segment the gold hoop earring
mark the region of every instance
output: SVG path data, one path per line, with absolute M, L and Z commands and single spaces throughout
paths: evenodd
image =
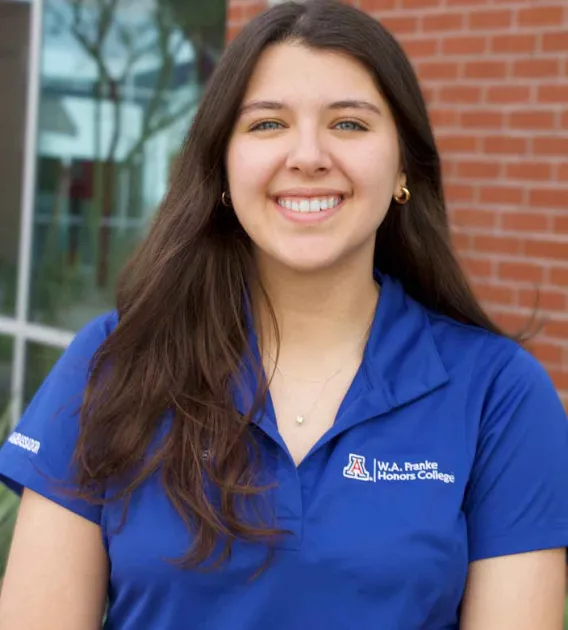
M 221 200 L 222 204 L 226 207 L 230 207 L 232 206 L 231 201 L 230 194 L 226 191 L 222 193 Z
M 404 186 L 402 188 L 401 186 L 402 193 L 400 196 L 394 195 L 393 196 L 394 201 L 400 205 L 403 205 L 407 203 L 411 198 L 411 194 L 408 188 Z

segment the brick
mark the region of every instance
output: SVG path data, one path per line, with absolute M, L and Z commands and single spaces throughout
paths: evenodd
M 515 187 L 499 186 L 483 186 L 480 190 L 480 200 L 482 203 L 511 204 L 519 204 L 522 202 L 523 194 L 523 190 Z
M 560 215 L 562 216 L 557 216 L 553 217 L 553 234 L 568 234 L 568 216 L 564 215 Z
M 538 340 L 540 341 L 531 341 L 527 346 L 528 349 L 538 361 L 551 364 L 560 364 L 562 361 L 563 352 L 561 347 L 557 344 L 547 342 Z M 522 301 L 525 298 L 521 298 Z
M 477 151 L 478 139 L 476 136 L 454 135 L 448 135 L 438 134 L 436 142 L 440 151 L 448 153 L 469 153 Z
M 243 5 L 241 5 L 234 3 L 229 3 L 227 17 L 227 21 L 230 23 L 240 23 L 244 21 L 244 9 Z
M 428 85 L 422 85 L 421 90 L 425 101 L 427 105 L 431 105 L 433 103 L 437 101 L 437 90 L 434 86 Z
M 549 373 L 554 385 L 556 389 L 561 390 L 568 390 L 568 371 L 550 370 Z
M 460 103 L 473 104 L 481 102 L 482 91 L 480 87 L 476 86 L 471 86 L 457 85 L 455 86 L 445 86 L 441 88 L 439 96 L 440 96 L 440 101 L 444 103 L 454 103 L 458 104 Z
M 566 29 L 562 31 L 543 33 L 542 38 L 542 48 L 544 52 L 568 52 L 568 33 Z
M 358 8 L 366 12 L 379 11 L 392 10 L 396 8 L 397 4 L 397 0 L 358 0 Z
M 563 7 L 558 5 L 543 6 L 543 3 L 539 0 L 539 6 L 519 10 L 517 17 L 517 23 L 521 26 L 531 27 L 548 26 L 555 26 L 563 23 L 564 17 Z
M 568 208 L 568 188 L 555 188 L 551 189 L 535 188 L 530 189 L 529 203 L 534 207 L 553 208 Z M 568 242 L 566 248 L 566 256 L 568 260 Z
M 418 31 L 418 17 L 405 17 L 385 16 L 380 19 L 381 24 L 395 35 L 398 35 L 406 33 L 413 33 Z
M 543 327 L 543 331 L 547 336 L 552 337 L 559 338 L 564 340 L 568 338 L 568 320 L 556 319 L 552 319 L 546 322 Z
M 501 169 L 500 164 L 486 160 L 481 161 L 460 161 L 457 165 L 457 175 L 462 178 L 483 179 L 490 179 L 499 177 L 500 171 Z
M 507 67 L 505 63 L 500 61 L 473 61 L 464 63 L 464 75 L 466 78 L 481 79 L 504 79 L 507 75 Z
M 550 164 L 542 162 L 521 162 L 517 163 L 510 163 L 506 165 L 505 172 L 506 179 L 516 179 L 526 181 L 533 181 L 550 180 L 552 177 L 552 167 Z
M 267 9 L 264 3 L 257 3 L 259 2 L 245 5 L 245 18 L 247 21 L 251 20 L 255 17 Z
M 408 40 L 403 43 L 403 47 L 407 55 L 412 58 L 427 57 L 434 56 L 437 54 L 439 47 L 439 40 L 435 39 L 420 39 L 416 40 Z
M 464 13 L 442 13 L 440 14 L 428 15 L 424 16 L 422 23 L 422 30 L 425 32 L 435 32 L 459 30 L 463 27 L 464 21 Z
M 510 287 L 488 283 L 476 282 L 474 286 L 475 293 L 482 301 L 506 305 L 511 305 L 516 303 L 516 291 Z
M 417 65 L 418 74 L 421 79 L 431 80 L 440 79 L 457 79 L 459 72 L 459 67 L 457 63 L 440 61 L 441 62 L 423 62 Z
M 500 54 L 511 54 L 525 53 L 529 54 L 536 52 L 537 42 L 537 37 L 534 35 L 526 34 L 508 34 L 504 35 L 500 34 L 493 37 L 491 41 L 491 48 L 492 52 Z
M 492 154 L 507 154 L 520 155 L 526 153 L 528 144 L 526 138 L 520 138 L 500 135 L 498 136 L 491 136 L 484 139 L 482 144 L 484 152 Z
M 497 222 L 497 214 L 492 211 L 472 209 L 464 209 L 460 208 L 452 211 L 451 220 L 454 225 L 461 228 L 492 228 L 496 226 Z
M 512 25 L 513 19 L 513 12 L 510 10 L 499 10 L 495 11 L 475 11 L 470 14 L 469 21 L 469 27 L 473 30 L 484 30 L 508 28 Z
M 454 55 L 468 55 L 483 54 L 487 48 L 487 39 L 483 37 L 478 37 L 465 36 L 461 37 L 452 37 L 442 40 L 442 50 L 443 54 Z
M 469 234 L 461 232 L 452 231 L 451 235 L 451 239 L 453 247 L 458 251 L 467 251 L 471 249 L 471 238 Z
M 455 161 L 446 156 L 442 155 L 441 158 L 441 163 L 442 173 L 444 180 L 442 181 L 448 181 L 448 177 L 452 177 L 455 175 L 456 167 Z
M 529 256 L 533 256 L 538 258 L 562 260 L 568 261 L 568 241 L 564 242 L 545 240 L 528 240 L 525 245 L 525 253 Z
M 549 280 L 551 284 L 557 286 L 568 287 L 568 267 L 551 267 L 549 274 Z
M 533 140 L 533 150 L 536 155 L 551 155 L 564 157 L 568 155 L 568 137 L 561 137 L 548 136 L 544 137 L 535 137 Z
M 525 307 L 549 310 L 561 310 L 565 308 L 568 300 L 568 294 L 562 291 L 549 289 L 545 290 L 540 289 L 536 290 L 521 289 L 519 292 L 519 304 Z
M 528 59 L 514 62 L 513 67 L 513 75 L 522 78 L 533 78 L 554 77 L 560 74 L 561 67 L 559 59 Z
M 464 185 L 453 184 L 449 184 L 445 186 L 445 194 L 446 200 L 450 203 L 460 202 L 467 201 L 472 201 L 474 193 L 474 190 L 472 186 Z
M 509 117 L 509 126 L 514 129 L 539 130 L 548 129 L 553 130 L 555 126 L 555 113 L 550 111 L 528 111 L 524 110 L 522 111 L 512 112 Z
M 497 276 L 503 279 L 534 283 L 541 283 L 544 278 L 544 271 L 542 267 L 536 263 L 528 262 L 501 262 L 498 267 Z
M 446 5 L 451 7 L 452 6 L 466 7 L 477 8 L 480 6 L 478 5 L 488 4 L 490 0 L 446 0 Z
M 510 236 L 498 236 L 487 234 L 484 235 L 477 235 L 473 237 L 473 242 L 474 250 L 481 252 L 495 253 L 500 254 L 521 254 L 521 242 L 518 238 Z
M 567 163 L 559 164 L 558 176 L 557 179 L 563 183 L 567 183 L 568 181 L 568 161 Z
M 461 122 L 464 128 L 502 128 L 504 123 L 504 115 L 500 112 L 489 110 L 476 110 L 472 111 L 466 111 L 461 114 Z
M 429 114 L 430 122 L 436 127 L 451 127 L 457 125 L 459 121 L 459 115 L 456 110 L 452 109 L 430 108 Z
M 538 91 L 538 101 L 545 103 L 553 103 L 566 104 L 568 101 L 568 82 L 563 84 L 552 84 L 539 86 Z
M 530 316 L 509 312 L 503 312 L 493 309 L 491 312 L 493 319 L 504 332 L 511 335 L 516 335 L 525 331 L 530 323 Z
M 468 275 L 472 277 L 489 277 L 493 275 L 493 265 L 492 261 L 485 258 L 477 258 L 463 254 L 460 257 L 460 262 L 466 273 Z
M 516 188 L 509 186 L 482 186 L 480 192 L 479 198 L 482 203 L 513 203 L 518 204 L 522 202 L 523 198 L 523 190 L 520 188 Z
M 568 130 L 568 110 L 567 110 L 561 115 L 560 124 L 560 125 L 563 129 Z
M 434 7 L 438 7 L 440 4 L 440 0 L 400 0 L 399 5 L 404 9 L 422 9 Z
M 523 103 L 529 102 L 531 99 L 531 90 L 529 86 L 507 85 L 503 85 L 499 86 L 490 86 L 487 93 L 487 98 L 488 102 L 496 104 Z
M 234 40 L 238 34 L 242 29 L 242 25 L 230 24 L 227 28 L 226 30 L 225 37 L 226 42 L 228 43 Z
M 528 212 L 507 212 L 502 214 L 501 221 L 502 228 L 506 230 L 531 232 L 546 231 L 548 226 L 548 221 L 547 217 L 540 213 Z

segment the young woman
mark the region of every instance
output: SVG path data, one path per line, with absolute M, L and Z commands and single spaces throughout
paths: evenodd
M 0 455 L 1 479 L 23 496 L 0 605 L 1 630 L 87 630 L 99 628 L 107 602 L 106 629 L 288 630 L 305 628 L 407 630 L 559 630 L 562 622 L 565 549 L 568 542 L 568 422 L 546 373 L 517 342 L 500 333 L 473 297 L 450 247 L 439 160 L 421 93 L 409 62 L 388 32 L 363 12 L 326 0 L 279 4 L 250 23 L 226 51 L 209 86 L 180 158 L 178 170 L 151 232 L 126 269 L 118 290 L 117 311 L 91 322 L 77 336 L 38 393 Z

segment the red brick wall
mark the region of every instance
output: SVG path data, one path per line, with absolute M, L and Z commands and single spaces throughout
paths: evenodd
M 350 0 L 352 4 L 376 17 L 398 37 L 416 67 L 427 99 L 439 147 L 443 157 L 446 192 L 457 248 L 477 291 L 490 313 L 510 331 L 525 323 L 537 298 L 535 286 L 540 288 L 540 314 L 545 324 L 530 348 L 547 367 L 568 407 L 568 0 Z M 228 39 L 268 3 L 260 0 L 229 0 Z

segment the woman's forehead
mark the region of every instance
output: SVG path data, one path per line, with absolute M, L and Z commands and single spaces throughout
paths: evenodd
M 243 103 L 249 100 L 282 100 L 291 101 L 301 99 L 337 101 L 346 98 L 347 92 L 350 99 L 359 100 L 368 100 L 373 97 L 380 99 L 380 95 L 372 75 L 362 63 L 349 55 L 338 51 L 314 49 L 300 43 L 279 43 L 269 47 L 261 54 L 249 82 Z

